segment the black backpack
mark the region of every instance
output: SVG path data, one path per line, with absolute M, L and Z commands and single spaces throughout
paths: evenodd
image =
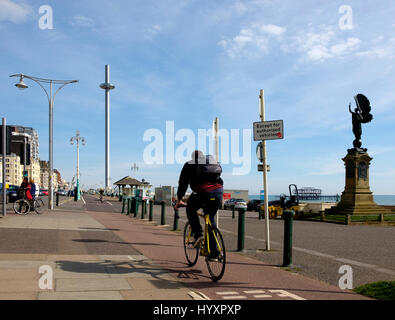
M 221 176 L 222 172 L 222 169 L 220 165 L 215 159 L 210 156 L 206 156 L 206 164 L 197 164 L 196 166 L 197 174 L 197 178 L 201 181 L 213 182 L 217 180 Z

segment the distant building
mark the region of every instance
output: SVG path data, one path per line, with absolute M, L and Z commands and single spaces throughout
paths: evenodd
M 26 166 L 27 174 L 28 172 L 28 177 L 29 179 L 33 179 L 36 184 L 41 185 L 41 174 L 40 161 L 35 159 L 31 158 L 31 164 L 28 166 Z M 22 167 L 22 173 L 23 171 L 23 164 Z
M 11 129 L 13 133 L 12 140 L 12 152 L 22 157 L 21 150 L 21 143 L 23 143 L 22 135 L 26 134 L 28 139 L 27 143 L 31 144 L 30 145 L 30 157 L 35 160 L 39 162 L 39 138 L 38 134 L 34 128 L 28 127 L 10 125 Z
M 248 195 L 249 194 L 248 190 L 243 190 L 229 189 L 225 189 L 223 195 L 223 199 L 224 201 L 228 200 L 232 198 L 242 199 L 246 201 L 248 201 L 249 200 Z
M 49 162 L 40 160 L 39 162 L 40 164 L 40 187 L 45 189 L 48 188 L 49 184 L 49 168 L 48 163 Z
M 15 154 L 11 154 L 6 157 L 6 183 L 10 184 L 11 185 L 18 185 L 18 186 L 22 183 L 23 177 L 23 165 L 20 164 L 20 158 L 19 156 Z M 0 179 L 2 182 L 2 167 L 3 169 L 2 157 L 0 157 Z
M 50 162 L 41 160 L 39 161 L 40 165 L 40 187 L 45 189 L 49 188 L 49 163 Z M 53 186 L 54 190 L 56 190 L 63 187 L 64 185 L 61 176 L 60 172 L 56 169 L 54 169 L 53 172 Z

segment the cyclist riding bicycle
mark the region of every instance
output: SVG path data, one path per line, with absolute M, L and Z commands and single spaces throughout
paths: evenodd
M 222 203 L 223 193 L 223 180 L 220 178 L 222 171 L 220 164 L 210 155 L 205 156 L 201 151 L 193 151 L 191 160 L 185 163 L 180 175 L 177 196 L 178 199 L 176 204 L 175 209 L 185 204 L 182 200 L 187 190 L 189 185 L 193 191 L 188 200 L 186 206 L 186 211 L 189 222 L 191 226 L 195 241 L 194 248 L 199 247 L 201 243 L 204 239 L 203 234 L 203 230 L 197 212 L 201 207 L 205 215 L 209 215 L 212 226 L 216 226 L 215 221 L 215 216 Z M 215 258 L 219 253 L 215 246 L 215 241 L 210 241 L 210 257 Z

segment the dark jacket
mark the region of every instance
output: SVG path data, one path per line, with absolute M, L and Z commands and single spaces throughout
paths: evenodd
M 207 164 L 210 163 L 210 165 L 214 167 L 221 168 L 219 164 L 211 157 L 207 156 L 206 164 L 196 161 L 197 162 L 191 161 L 185 163 L 180 175 L 177 194 L 178 199 L 181 200 L 184 196 L 187 190 L 189 185 L 194 192 L 209 192 L 215 193 L 223 191 L 223 181 L 218 174 L 213 174 L 212 176 L 206 174 L 202 174 L 202 167 L 208 168 Z

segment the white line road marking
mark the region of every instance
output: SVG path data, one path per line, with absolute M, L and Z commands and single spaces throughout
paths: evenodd
M 252 297 L 257 298 L 272 298 L 272 296 L 270 295 L 255 295 Z
M 244 291 L 244 293 L 249 294 L 263 294 L 266 292 L 263 290 L 252 290 L 250 291 Z
M 107 201 L 105 202 L 107 203 L 112 206 L 113 206 L 113 204 Z
M 200 292 L 197 292 L 191 291 L 187 293 L 195 300 L 212 300 L 209 297 L 204 294 Z
M 82 195 L 81 198 L 84 203 L 85 206 L 86 202 L 83 197 Z
M 233 296 L 227 296 L 223 297 L 223 299 L 227 299 L 231 300 L 236 299 L 247 299 L 247 296 L 235 296 L 231 295 Z
M 269 292 L 274 293 L 275 293 L 280 297 L 288 297 L 292 298 L 296 300 L 307 300 L 303 298 L 294 294 L 292 294 L 284 290 L 269 290 Z
M 217 295 L 235 295 L 239 294 L 238 292 L 234 292 L 228 291 L 230 292 L 216 292 Z

